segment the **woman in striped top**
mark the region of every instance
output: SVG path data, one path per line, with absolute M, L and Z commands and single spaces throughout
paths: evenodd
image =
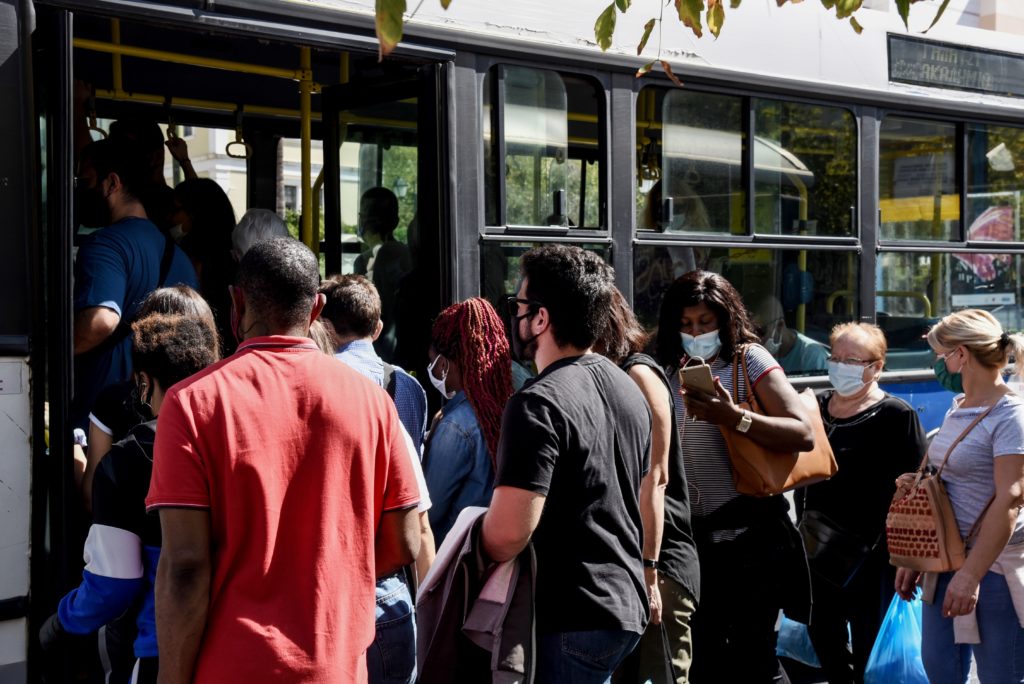
M 757 343 L 759 339 L 738 291 L 723 277 L 706 271 L 692 271 L 675 280 L 662 301 L 656 345 L 658 360 L 669 368 L 682 447 L 700 566 L 701 601 L 692 621 L 693 659 L 689 677 L 692 682 L 740 681 L 751 684 L 776 681 L 784 677 L 775 654 L 775 625 L 782 606 L 797 620 L 809 610 L 809 583 L 803 550 L 783 496 L 756 498 L 738 494 L 722 430 L 738 430 L 753 440 L 777 450 L 806 451 L 814 445 L 811 424 L 784 373 L 769 352 Z M 710 364 L 716 391 L 714 395 L 679 388 L 676 370 L 697 357 Z M 740 408 L 733 402 L 734 365 L 739 362 L 743 353 L 748 373 L 738 372 L 736 394 L 744 402 L 752 390 L 766 415 L 757 415 Z

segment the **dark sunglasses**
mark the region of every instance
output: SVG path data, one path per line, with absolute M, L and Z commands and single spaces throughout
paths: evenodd
M 515 318 L 519 318 L 536 313 L 544 304 L 534 300 L 518 298 L 514 296 L 507 297 L 508 314 Z M 519 304 L 527 306 L 527 312 L 521 315 L 519 313 Z

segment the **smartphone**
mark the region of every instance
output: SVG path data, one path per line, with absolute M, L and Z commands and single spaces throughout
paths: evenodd
M 681 386 L 686 389 L 695 389 L 710 395 L 716 394 L 710 366 L 706 364 L 692 365 L 683 367 L 679 369 L 679 381 Z

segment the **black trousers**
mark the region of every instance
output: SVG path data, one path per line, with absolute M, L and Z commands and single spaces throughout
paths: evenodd
M 813 604 L 808 632 L 829 684 L 852 684 L 862 682 L 866 665 L 880 626 L 894 593 L 895 569 L 879 554 L 873 554 L 845 588 L 839 588 L 812 574 Z
M 788 552 L 786 541 L 770 529 L 754 528 L 733 541 L 698 544 L 701 574 L 701 599 L 691 622 L 693 657 L 689 678 L 692 684 L 719 684 L 723 683 L 764 684 L 788 681 L 776 657 L 776 624 L 783 601 L 784 572 L 778 560 Z

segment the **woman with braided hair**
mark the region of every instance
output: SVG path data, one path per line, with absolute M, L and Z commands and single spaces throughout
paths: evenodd
M 439 546 L 461 511 L 468 506 L 489 506 L 493 487 L 495 458 L 503 410 L 512 393 L 510 352 L 503 323 L 491 305 L 483 298 L 472 298 L 453 305 L 442 311 L 433 325 L 428 376 L 431 382 L 447 400 L 431 432 L 424 461 L 424 473 L 433 505 L 429 512 L 430 523 Z

